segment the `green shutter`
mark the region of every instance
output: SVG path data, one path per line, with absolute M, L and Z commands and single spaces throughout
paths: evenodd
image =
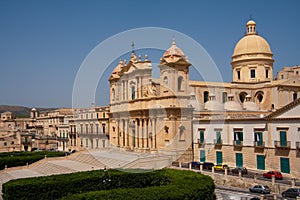
M 236 153 L 236 166 L 241 167 L 243 166 L 243 157 L 242 153 Z
M 200 162 L 205 162 L 206 160 L 205 154 L 205 150 L 200 150 Z
M 204 143 L 204 131 L 202 130 L 200 130 L 200 143 Z
M 280 160 L 281 172 L 286 173 L 290 173 L 290 169 L 289 158 L 282 158 L 281 156 Z
M 287 146 L 287 141 L 286 138 L 287 140 L 286 135 L 286 131 L 280 131 L 280 146 L 284 147 Z
M 222 152 L 221 151 L 217 151 L 216 154 L 216 163 L 218 164 L 222 164 L 223 163 L 222 156 Z
M 265 159 L 264 155 L 257 155 L 257 169 L 264 170 L 265 170 Z

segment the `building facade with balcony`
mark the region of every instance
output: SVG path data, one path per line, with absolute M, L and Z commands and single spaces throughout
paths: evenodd
M 109 147 L 109 107 L 96 107 L 93 103 L 90 108 L 82 109 L 74 109 L 74 120 L 71 131 L 72 136 L 73 134 L 73 144 L 79 146 L 80 148 L 93 149 L 100 149 Z M 75 133 L 79 134 L 76 140 L 76 134 Z

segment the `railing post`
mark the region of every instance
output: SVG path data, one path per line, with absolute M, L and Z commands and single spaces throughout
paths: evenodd
M 254 181 L 256 184 L 257 180 L 257 175 L 259 174 L 255 173 L 254 176 Z
M 275 175 L 272 175 L 272 185 L 275 185 Z
M 238 171 L 238 175 L 241 180 L 242 177 L 242 172 L 240 171 Z
M 179 168 L 183 167 L 182 166 L 181 162 L 179 162 Z
M 277 200 L 277 194 L 275 193 L 273 193 L 273 199 L 276 200 Z
M 295 186 L 296 178 L 292 177 L 294 178 L 291 178 L 291 187 L 294 188 Z
M 264 200 L 264 195 L 260 195 L 260 200 Z
M 7 165 L 5 165 L 5 171 L 7 171 Z
M 212 177 L 214 180 L 214 167 L 212 167 Z
M 191 170 L 191 163 L 189 163 L 189 170 Z
M 227 180 L 228 170 L 228 168 L 225 168 L 225 180 Z
M 203 169 L 203 165 L 200 165 L 200 171 L 202 174 Z

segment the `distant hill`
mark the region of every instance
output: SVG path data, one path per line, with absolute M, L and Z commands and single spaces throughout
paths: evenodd
M 30 117 L 30 112 L 32 108 L 21 106 L 2 105 L 0 105 L 0 113 L 7 112 L 7 111 L 12 112 L 15 117 L 20 118 Z M 38 112 L 48 111 L 58 109 L 56 108 L 36 108 Z

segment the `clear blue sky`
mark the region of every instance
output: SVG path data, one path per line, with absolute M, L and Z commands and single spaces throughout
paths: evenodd
M 258 32 L 269 42 L 275 58 L 274 69 L 275 73 L 284 66 L 291 66 L 300 64 L 300 17 L 299 13 L 300 1 L 295 0 L 283 1 L 264 0 L 240 1 L 143 1 L 130 0 L 125 1 L 59 0 L 0 0 L 0 66 L 1 70 L 0 77 L 0 104 L 21 105 L 32 107 L 72 107 L 72 92 L 75 76 L 81 64 L 90 51 L 102 41 L 115 34 L 129 29 L 149 26 L 169 28 L 183 33 L 191 37 L 201 44 L 211 56 L 221 71 L 225 81 L 231 82 L 231 57 L 235 43 L 245 34 L 245 25 L 251 15 L 256 22 Z M 100 86 L 97 93 L 96 105 L 108 105 L 108 92 Z M 159 57 L 149 57 L 154 62 L 159 62 Z M 132 41 L 128 41 L 129 46 Z

